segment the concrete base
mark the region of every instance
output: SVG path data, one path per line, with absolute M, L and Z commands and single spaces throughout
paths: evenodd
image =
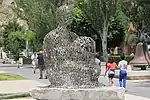
M 41 88 L 33 89 L 30 93 L 30 94 L 34 99 L 41 100 L 125 100 L 125 90 L 124 88 L 112 87 L 105 87 L 101 88 L 81 89 L 73 89 L 57 88 Z
M 101 62 L 101 74 L 99 75 L 105 75 L 106 67 L 106 62 Z

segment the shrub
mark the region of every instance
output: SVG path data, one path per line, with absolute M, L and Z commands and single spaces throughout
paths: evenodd
M 12 54 L 7 54 L 7 57 L 10 59 L 14 59 L 14 55 Z
M 32 62 L 31 58 L 28 58 L 24 57 L 23 60 L 23 64 L 31 64 Z
M 120 56 L 109 56 L 112 57 L 114 61 L 118 64 L 121 59 Z M 128 63 L 135 57 L 133 56 L 126 56 L 125 59 Z

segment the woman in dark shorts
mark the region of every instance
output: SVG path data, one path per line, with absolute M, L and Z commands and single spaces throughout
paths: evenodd
M 115 70 L 117 67 L 117 65 L 112 58 L 113 57 L 110 57 L 107 64 L 106 63 L 106 68 L 105 77 L 107 72 L 108 72 L 109 84 L 109 86 L 112 86 L 113 84 L 113 79 L 115 74 Z

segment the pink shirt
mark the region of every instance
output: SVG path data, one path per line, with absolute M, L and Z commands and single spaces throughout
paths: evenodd
M 107 63 L 107 69 L 110 70 L 112 69 L 115 70 L 117 65 L 114 61 L 113 63 Z

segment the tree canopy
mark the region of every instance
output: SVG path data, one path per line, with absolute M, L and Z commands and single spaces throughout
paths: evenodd
M 37 39 L 38 41 L 37 42 L 41 44 L 42 42 L 43 44 L 43 39 L 47 33 L 56 27 L 56 11 L 57 7 L 58 7 L 62 4 L 64 0 L 15 0 L 16 4 L 16 7 L 14 7 L 14 11 L 18 16 L 19 17 L 24 20 L 26 20 L 29 26 L 29 29 L 34 32 L 36 33 Z
M 20 31 L 15 31 L 17 32 L 11 32 L 9 36 L 8 37 L 8 50 L 12 52 L 12 54 L 15 54 L 13 55 L 18 56 L 20 52 L 21 53 L 23 50 L 24 48 L 25 50 L 25 41 L 26 41 L 25 37 L 24 32 Z
M 23 28 L 18 24 L 16 20 L 12 20 L 14 21 L 8 21 L 10 22 L 6 25 L 2 25 L 4 29 L 3 33 L 2 37 L 3 35 L 3 45 L 5 50 L 7 51 L 9 46 L 8 47 L 9 41 L 8 36 L 9 38 L 10 33 L 18 31 L 23 31 Z
M 115 13 L 117 8 L 118 0 L 106 0 L 108 1 L 104 0 L 77 0 L 77 3 L 80 8 L 83 12 L 83 13 L 88 21 L 90 24 L 91 22 L 92 27 L 98 32 L 100 37 L 101 37 L 102 42 L 103 56 L 104 61 L 108 60 L 107 59 L 107 41 L 108 29 L 110 25 L 110 21 L 112 17 L 113 17 Z

